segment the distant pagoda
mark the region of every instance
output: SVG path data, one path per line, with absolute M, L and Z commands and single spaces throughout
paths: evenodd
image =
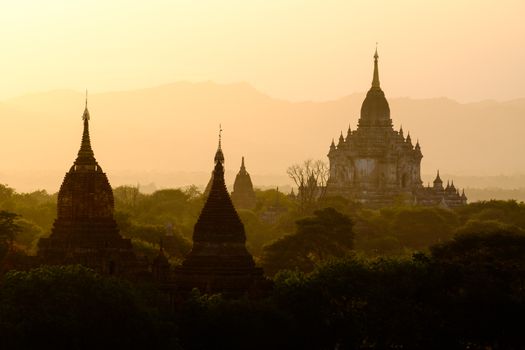
M 106 175 L 95 159 L 90 141 L 89 128 L 90 115 L 87 106 L 87 98 L 83 117 L 84 127 L 80 150 L 74 164 L 66 174 L 58 194 L 57 207 L 57 216 L 49 238 L 41 238 L 38 244 L 38 260 L 44 264 L 82 264 L 104 274 L 128 274 L 136 268 L 137 259 L 132 250 L 132 245 L 129 239 L 122 238 L 113 215 L 114 211 L 114 199 L 112 190 Z
M 221 293 L 227 296 L 241 296 L 245 294 L 256 294 L 267 288 L 269 282 L 263 275 L 263 270 L 255 266 L 254 260 L 245 245 L 246 239 L 244 227 L 234 207 L 226 188 L 224 180 L 224 157 L 221 147 L 221 140 L 219 135 L 219 145 L 215 157 L 215 164 L 212 182 L 208 197 L 197 222 L 194 227 L 192 250 L 186 257 L 181 266 L 175 268 L 173 282 L 178 293 L 186 293 L 196 288 L 205 293 Z
M 256 199 L 255 194 L 250 176 L 248 172 L 246 171 L 244 157 L 242 157 L 241 168 L 236 176 L 231 197 L 236 209 L 254 209 L 256 205 Z

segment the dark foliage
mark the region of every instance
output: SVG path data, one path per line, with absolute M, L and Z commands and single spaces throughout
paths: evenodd
M 0 296 L 0 342 L 3 348 L 54 348 L 67 349 L 117 348 L 156 347 L 162 344 L 175 345 L 174 339 L 160 319 L 159 313 L 147 307 L 138 291 L 129 282 L 100 276 L 90 270 L 80 266 L 52 267 L 44 266 L 27 272 L 12 271 L 5 275 L 1 281 Z
M 353 240 L 354 236 L 352 231 L 353 223 L 349 217 L 340 213 L 331 207 L 321 210 L 314 211 L 314 216 L 301 219 L 296 222 L 297 228 L 296 233 L 291 235 L 286 236 L 265 247 L 262 263 L 266 273 L 272 275 L 281 269 L 297 269 L 301 271 L 308 272 L 313 270 L 317 264 L 332 257 L 343 256 L 349 253 L 353 247 Z

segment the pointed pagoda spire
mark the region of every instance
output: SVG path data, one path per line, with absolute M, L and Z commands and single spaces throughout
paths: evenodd
M 343 143 L 344 145 L 344 139 L 342 131 L 341 131 L 338 143 L 338 147 L 342 145 Z
M 403 130 L 402 125 L 400 126 L 399 135 L 404 138 L 404 134 Z
M 434 184 L 440 183 L 441 184 L 443 183 L 440 177 L 440 172 L 438 168 L 437 173 L 437 175 L 434 181 Z
M 372 88 L 379 89 L 380 89 L 380 85 L 378 69 L 378 60 L 377 43 L 376 44 L 376 48 L 374 56 L 374 71 L 373 75 Z
M 408 132 L 406 140 L 407 144 L 410 144 L 408 145 L 412 146 L 411 138 L 410 136 L 410 132 Z
M 350 123 L 348 128 L 347 135 L 347 140 L 350 135 L 351 137 L 351 131 L 352 133 L 351 127 Z
M 242 157 L 241 166 L 240 170 L 245 172 L 246 171 L 245 164 L 245 160 L 243 155 Z
M 211 239 L 223 239 L 244 242 L 245 238 L 244 228 L 234 207 L 225 185 L 224 174 L 224 157 L 221 147 L 221 129 L 219 135 L 219 147 L 215 156 L 215 165 L 208 197 L 195 226 L 194 235 L 194 241 L 205 241 Z
M 330 152 L 335 151 L 336 148 L 335 143 L 333 138 L 332 137 L 332 141 L 330 145 Z
M 88 108 L 88 98 L 87 89 L 86 91 L 85 108 L 82 117 L 84 123 L 83 130 L 83 134 L 81 142 L 81 146 L 76 160 L 75 161 L 75 165 L 96 165 L 96 161 L 94 157 L 94 153 L 92 149 L 90 141 L 89 126 L 90 114 Z
M 422 157 L 422 154 L 420 144 L 418 139 L 415 146 L 415 148 L 414 148 L 418 156 Z
M 214 159 L 215 163 L 221 162 L 219 163 L 223 164 L 224 162 L 224 155 L 223 155 L 221 142 L 222 136 L 222 128 L 220 124 L 219 126 L 219 133 L 218 148 L 215 155 Z
M 264 279 L 262 269 L 255 267 L 254 259 L 248 251 L 245 244 L 246 238 L 244 226 L 238 215 L 226 188 L 224 177 L 223 157 L 221 152 L 222 157 L 216 158 L 213 177 L 210 191 L 203 208 L 194 227 L 192 249 L 186 256 L 181 266 L 174 267 L 173 281 L 177 289 L 177 293 L 188 293 L 195 288 L 204 293 L 214 294 L 219 293 L 232 296 L 239 297 L 256 288 L 264 288 Z
M 372 84 L 361 106 L 361 111 L 358 123 L 358 127 L 385 127 L 392 128 L 392 121 L 390 117 L 390 109 L 384 93 L 380 87 L 378 68 L 378 60 L 377 47 L 374 56 L 374 68 Z

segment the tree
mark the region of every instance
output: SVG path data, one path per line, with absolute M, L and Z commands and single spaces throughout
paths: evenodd
M 126 207 L 132 209 L 136 207 L 138 200 L 141 195 L 139 185 L 135 186 L 120 186 L 114 189 L 113 190 L 115 200 L 116 204 L 122 207 Z
M 388 218 L 388 229 L 391 236 L 397 238 L 403 246 L 413 249 L 424 249 L 431 245 L 451 238 L 453 234 L 454 229 L 458 224 L 458 220 L 456 214 L 451 211 L 439 208 L 417 207 L 399 207 L 401 208 L 385 209 L 380 213 Z
M 450 328 L 454 328 L 465 341 L 463 342 L 472 344 L 471 348 L 480 348 L 522 349 L 525 340 L 521 321 L 525 312 L 525 242 L 525 234 L 511 231 L 501 230 L 499 231 L 472 233 L 456 235 L 453 240 L 431 247 L 432 260 L 440 269 L 451 271 L 448 276 L 457 276 L 448 279 L 444 284 L 449 287 L 444 292 L 450 300 L 447 311 L 447 322 Z
M 295 234 L 284 236 L 273 243 L 265 247 L 262 262 L 266 272 L 271 275 L 282 269 L 296 269 L 306 272 L 312 271 L 318 263 L 334 257 L 340 257 L 349 253 L 353 247 L 354 234 L 352 230 L 353 226 L 353 221 L 347 216 L 338 212 L 332 208 L 327 208 L 313 212 L 314 216 L 301 219 L 296 222 L 297 229 Z
M 328 179 L 329 169 L 326 163 L 321 160 L 316 161 L 309 159 L 300 164 L 294 164 L 287 169 L 287 174 L 294 182 L 298 189 L 298 194 L 297 194 L 300 205 L 300 211 L 303 213 L 309 211 L 314 207 L 314 203 L 320 198 L 324 197 L 326 190 L 326 183 Z
M 80 265 L 48 267 L 44 266 L 28 271 L 10 271 L 2 279 L 0 293 L 0 331 L 2 348 L 35 348 L 44 346 L 51 348 L 89 349 L 98 348 L 158 348 L 176 345 L 171 332 L 159 333 L 164 328 L 155 312 L 142 299 L 139 290 L 127 281 L 102 276 Z
M 14 240 L 17 234 L 21 232 L 22 228 L 17 222 L 19 215 L 8 211 L 2 210 L 0 213 L 0 244 L 5 248 L 12 246 Z

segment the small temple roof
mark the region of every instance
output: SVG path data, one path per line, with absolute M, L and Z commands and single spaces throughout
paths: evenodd
M 412 145 L 410 134 L 410 132 L 409 131 L 407 135 L 406 142 L 410 145 Z
M 434 183 L 443 183 L 442 179 L 441 181 L 439 170 L 437 170 L 437 175 L 434 181 Z

